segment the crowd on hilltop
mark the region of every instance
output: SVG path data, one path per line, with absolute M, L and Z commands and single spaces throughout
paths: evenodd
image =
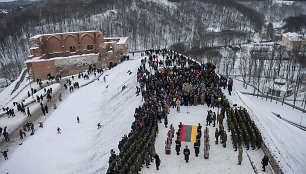
M 144 165 L 148 168 L 150 163 L 155 158 L 156 168 L 158 169 L 160 162 L 159 156 L 155 153 L 155 139 L 158 132 L 158 122 L 164 121 L 167 128 L 167 115 L 170 111 L 170 107 L 180 107 L 180 105 L 198 105 L 206 103 L 210 107 L 216 107 L 227 108 L 229 104 L 221 90 L 224 84 L 224 79 L 214 73 L 215 66 L 210 63 L 202 65 L 187 57 L 168 50 L 148 50 L 145 52 L 146 56 L 141 61 L 141 66 L 138 68 L 137 79 L 141 88 L 137 88 L 137 92 L 141 91 L 142 96 L 144 101 L 143 105 L 136 108 L 134 116 L 136 120 L 132 123 L 131 132 L 123 137 L 118 146 L 119 154 L 116 154 L 112 149 L 109 161 L 109 167 L 107 173 L 138 173 Z M 158 56 L 162 56 L 162 60 L 158 59 Z

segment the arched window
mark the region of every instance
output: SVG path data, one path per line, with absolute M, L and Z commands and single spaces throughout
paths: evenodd
M 112 45 L 110 44 L 109 43 L 107 50 L 108 51 L 112 51 L 113 49 Z
M 70 46 L 70 52 L 75 52 L 75 47 L 74 46 Z
M 93 49 L 93 45 L 87 45 L 87 50 L 92 50 Z

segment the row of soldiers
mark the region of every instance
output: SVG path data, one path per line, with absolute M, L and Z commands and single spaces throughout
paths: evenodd
M 260 131 L 259 131 L 254 122 L 254 121 L 251 120 L 250 116 L 245 108 L 238 108 L 240 109 L 234 108 L 228 109 L 227 114 L 227 119 L 228 131 L 231 131 L 232 138 L 233 142 L 233 146 L 236 152 L 238 146 L 241 147 L 243 142 L 248 151 L 251 143 L 251 146 L 253 151 L 256 147 L 260 148 L 261 147 L 262 139 Z
M 155 124 L 150 123 L 149 126 L 144 126 L 144 124 L 139 125 L 137 131 L 129 133 L 129 137 L 125 136 L 120 143 L 120 148 L 119 146 L 120 152 L 117 156 L 112 149 L 111 154 L 109 161 L 109 166 L 107 174 L 119 174 L 130 173 L 134 174 L 139 172 L 144 164 L 148 167 L 153 160 L 155 153 L 155 149 L 154 145 L 158 127 L 156 121 Z

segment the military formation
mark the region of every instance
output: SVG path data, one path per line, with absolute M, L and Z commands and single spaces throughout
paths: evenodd
M 250 116 L 245 108 L 238 108 L 240 109 L 234 108 L 228 109 L 227 114 L 227 119 L 228 131 L 231 131 L 233 146 L 236 152 L 238 147 L 242 147 L 243 143 L 248 151 L 251 145 L 253 151 L 256 147 L 260 148 L 261 147 L 262 139 L 260 131 L 259 131 L 254 122 L 254 121 L 251 120 Z

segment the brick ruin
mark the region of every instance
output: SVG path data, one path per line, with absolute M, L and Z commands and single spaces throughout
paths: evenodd
M 31 37 L 29 41 L 30 51 L 30 55 L 26 61 L 27 69 L 30 72 L 34 75 L 34 79 L 38 79 L 46 80 L 49 73 L 54 76 L 59 75 L 66 76 L 78 73 L 87 70 L 90 65 L 94 65 L 98 68 L 103 68 L 111 65 L 120 63 L 121 58 L 129 52 L 128 41 L 128 37 L 104 37 L 100 31 L 85 31 L 81 32 L 58 33 L 38 35 Z

